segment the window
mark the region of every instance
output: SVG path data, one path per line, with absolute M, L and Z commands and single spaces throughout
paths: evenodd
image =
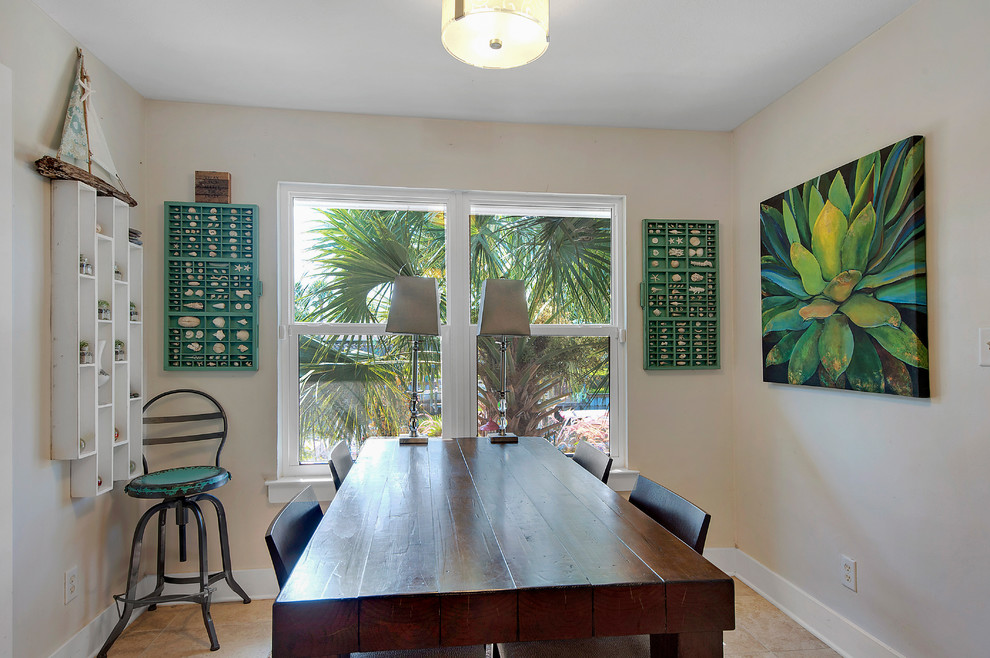
M 339 440 L 348 440 L 355 454 L 366 437 L 401 433 L 408 424 L 408 390 L 410 383 L 410 338 L 384 334 L 393 279 L 399 275 L 434 276 L 440 285 L 441 337 L 423 337 L 420 354 L 421 430 L 432 435 L 471 436 L 494 416 L 494 393 L 500 386 L 495 341 L 475 334 L 481 283 L 487 278 L 516 278 L 526 281 L 533 336 L 511 340 L 507 418 L 509 429 L 519 434 L 544 436 L 567 453 L 583 438 L 619 460 L 625 448 L 623 202 L 622 197 L 465 192 L 282 183 L 279 189 L 279 389 L 279 476 L 325 474 L 329 450 Z

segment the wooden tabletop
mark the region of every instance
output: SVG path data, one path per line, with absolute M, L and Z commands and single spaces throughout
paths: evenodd
M 273 656 L 322 656 L 352 652 L 649 633 L 676 647 L 678 638 L 695 638 L 721 656 L 721 631 L 734 628 L 733 580 L 542 439 L 522 437 L 517 444 L 491 444 L 485 438 L 431 439 L 427 446 L 399 445 L 396 439 L 369 439 L 273 607 Z

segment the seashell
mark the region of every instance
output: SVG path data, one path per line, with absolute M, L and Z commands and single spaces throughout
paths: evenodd
M 195 292 L 191 289 L 186 289 L 184 294 L 187 296 L 192 296 L 194 293 Z
M 248 310 L 252 308 L 250 307 L 253 306 L 249 303 L 245 303 L 244 306 L 244 308 Z
M 238 214 L 238 213 L 237 209 L 231 209 L 230 212 L 232 214 Z
M 675 282 L 678 282 L 682 280 L 682 276 L 679 274 L 674 274 L 671 276 L 671 280 Z
M 235 309 L 240 309 L 242 308 L 242 304 L 240 303 L 236 303 L 234 306 Z
M 689 241 L 690 245 L 696 247 L 700 245 L 701 243 L 701 239 L 697 237 L 691 237 Z M 691 232 L 694 233 L 694 231 Z
M 670 263 L 672 267 L 678 267 L 680 266 L 680 262 L 678 260 L 674 260 Z
M 247 320 L 242 318 L 237 320 L 237 323 L 241 325 L 245 325 L 249 322 Z
M 225 319 L 222 317 L 215 317 L 212 321 L 213 325 L 217 327 L 217 328 L 221 328 L 225 326 Z
M 249 349 L 249 347 L 245 345 L 239 345 L 238 344 L 237 349 L 242 352 L 247 352 Z
M 178 318 L 177 323 L 182 327 L 194 327 L 199 326 L 200 322 L 200 318 L 191 316 L 184 316 Z
M 204 291 L 202 289 L 198 289 L 194 291 L 196 296 L 202 297 L 204 295 Z
M 190 308 L 196 310 L 201 310 L 205 307 L 202 302 L 191 302 L 183 305 L 185 307 Z
M 242 290 L 244 289 L 235 291 L 235 295 L 240 298 L 251 295 L 249 290 Z
M 197 256 L 197 252 L 196 251 L 192 251 L 188 253 L 190 254 L 189 255 L 194 257 Z
M 690 278 L 692 282 L 699 282 L 703 280 L 703 275 L 696 273 L 692 273 Z
M 185 338 L 189 339 L 193 338 L 194 334 L 195 333 L 191 330 L 187 330 L 185 333 Z
M 218 309 L 224 309 L 225 307 L 225 303 L 223 302 L 220 302 L 212 304 L 212 307 Z
M 653 311 L 653 315 L 655 316 L 659 316 L 661 313 L 659 309 L 654 309 Z
M 195 333 L 195 338 L 200 339 L 204 338 L 204 331 L 202 330 L 197 330 Z
M 194 343 L 191 343 L 187 346 L 190 351 L 197 352 L 201 351 L 202 347 L 201 343 L 196 342 L 192 342 Z
M 217 343 L 213 345 L 213 351 L 218 354 L 225 352 L 226 346 L 222 343 Z
M 212 213 L 214 214 L 218 212 L 217 207 L 216 209 L 215 207 L 210 209 L 210 213 Z
M 189 227 L 193 227 L 197 226 L 197 222 L 193 220 L 192 220 L 188 222 Z
M 218 330 L 213 334 L 212 335 L 218 340 L 223 340 L 225 337 L 225 332 L 222 330 Z
M 196 213 L 197 212 L 196 208 L 192 207 L 188 207 L 188 212 L 192 213 Z
M 250 215 L 252 214 L 252 210 L 250 209 L 246 209 L 243 214 Z
M 230 236 L 235 237 L 237 236 L 237 231 L 233 230 L 229 231 L 229 233 Z

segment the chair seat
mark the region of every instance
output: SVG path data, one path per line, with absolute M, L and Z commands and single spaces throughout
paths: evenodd
M 194 495 L 212 490 L 224 485 L 230 478 L 229 472 L 222 467 L 210 466 L 188 466 L 161 470 L 136 477 L 125 486 L 125 492 L 132 497 L 141 498 L 159 498 L 163 499 Z

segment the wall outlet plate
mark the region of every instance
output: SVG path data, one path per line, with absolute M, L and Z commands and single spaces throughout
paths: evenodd
M 857 586 L 857 565 L 855 560 L 844 555 L 840 555 L 840 561 L 841 569 L 840 576 L 842 584 L 855 592 L 858 591 Z
M 979 357 L 978 362 L 980 366 L 990 367 L 990 328 L 979 328 Z
M 64 573 L 64 603 L 67 604 L 71 601 L 76 598 L 79 592 L 80 586 L 77 566 L 73 566 Z

